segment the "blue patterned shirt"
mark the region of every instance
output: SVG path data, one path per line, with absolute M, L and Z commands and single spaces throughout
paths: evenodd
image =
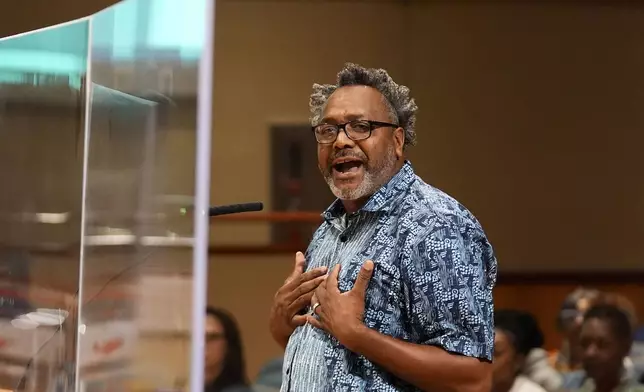
M 492 249 L 477 219 L 453 198 L 423 182 L 414 172 L 407 161 L 402 169 L 355 214 L 346 214 L 340 201 L 336 200 L 323 214 L 325 221 L 316 231 L 306 253 L 307 269 L 341 263 L 339 285 L 341 292 L 350 291 L 365 260 L 373 260 L 376 266 L 366 294 L 364 322 L 367 326 L 381 333 L 412 343 L 436 346 L 452 353 L 488 360 L 492 360 L 494 335 L 492 290 L 496 281 L 497 263 Z M 282 392 L 353 391 L 415 391 L 419 390 L 363 357 L 347 350 L 332 336 L 307 324 L 296 329 L 289 339 L 284 359 Z

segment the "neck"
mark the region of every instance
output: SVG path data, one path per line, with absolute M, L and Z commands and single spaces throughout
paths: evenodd
M 611 392 L 615 390 L 618 386 L 620 382 L 621 376 L 618 372 L 617 374 L 613 374 L 609 376 L 604 377 L 600 379 L 596 379 L 594 380 L 596 388 L 596 392 Z
M 213 384 L 217 379 L 221 373 L 222 369 L 222 365 L 217 365 L 219 366 L 214 367 L 208 372 L 207 373 L 206 378 L 206 382 L 205 384 L 209 386 Z
M 368 200 L 370 196 L 367 196 L 367 197 L 354 200 L 342 200 L 342 203 L 346 212 L 350 214 L 357 212 L 357 211 L 365 205 Z

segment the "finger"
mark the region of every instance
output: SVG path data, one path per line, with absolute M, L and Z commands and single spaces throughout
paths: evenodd
M 374 268 L 374 264 L 372 260 L 367 260 L 362 266 L 359 272 L 355 282 L 354 286 L 351 291 L 360 294 L 364 299 L 371 278 L 373 273 Z
M 317 302 L 321 304 L 326 302 L 327 294 L 326 289 L 322 283 L 315 291 L 314 294 L 317 300 Z
M 286 279 L 285 283 L 287 283 L 291 281 L 304 272 L 306 261 L 303 253 L 298 251 L 295 256 L 295 261 L 294 268 L 290 275 Z
M 287 307 L 288 315 L 294 315 L 304 308 L 310 305 L 312 296 L 313 296 L 313 292 L 310 292 L 299 297 L 294 301 Z
M 297 287 L 292 290 L 288 295 L 286 299 L 287 301 L 292 300 L 306 294 L 314 291 L 324 280 L 324 276 L 320 276 L 316 278 L 307 282 L 301 284 Z
M 321 266 L 323 267 L 318 267 L 306 272 L 301 275 L 300 276 L 300 280 L 301 282 L 305 282 L 319 277 L 324 277 L 328 270 L 326 266 Z
M 314 293 L 311 299 L 310 304 L 312 306 L 319 302 L 318 301 L 317 297 L 314 291 Z
M 278 292 L 283 295 L 287 295 L 291 298 L 295 298 L 307 291 L 311 291 L 324 280 L 324 275 L 326 272 L 326 267 L 319 267 L 298 275 L 293 278 L 294 279 L 289 280 L 282 286 Z M 302 288 L 300 290 L 300 286 L 313 280 L 312 284 L 307 284 Z
M 309 315 L 308 314 L 306 321 L 314 327 L 322 330 L 326 330 L 325 329 L 321 323 L 316 317 Z
M 340 270 L 340 264 L 337 264 L 333 269 L 327 278 L 325 288 L 329 290 L 331 290 L 335 292 L 339 292 L 338 283 L 339 274 Z
M 306 315 L 297 315 L 292 318 L 292 326 L 294 327 L 301 326 L 307 323 L 308 319 L 308 316 Z

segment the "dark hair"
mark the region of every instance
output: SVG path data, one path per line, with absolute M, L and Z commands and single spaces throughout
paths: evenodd
M 337 75 L 336 84 L 314 84 L 309 104 L 311 113 L 311 125 L 318 125 L 329 97 L 340 87 L 359 85 L 375 88 L 383 95 L 385 103 L 389 110 L 390 121 L 394 122 L 404 129 L 405 135 L 404 146 L 414 145 L 416 141 L 415 127 L 417 106 L 410 94 L 410 89 L 406 86 L 397 84 L 391 77 L 385 69 L 366 68 L 352 63 L 346 63 L 342 70 Z
M 543 334 L 535 318 L 529 313 L 517 310 L 497 310 L 494 315 L 495 327 L 509 334 L 515 349 L 519 354 L 526 355 L 533 349 L 542 347 L 544 343 L 544 339 Z
M 246 369 L 243 351 L 241 336 L 237 323 L 232 315 L 228 312 L 222 309 L 211 307 L 207 307 L 205 315 L 213 317 L 219 321 L 223 328 L 224 337 L 227 344 L 227 348 L 221 373 L 211 384 L 206 386 L 206 392 L 218 392 L 233 386 L 247 386 Z
M 585 314 L 584 322 L 593 319 L 604 321 L 610 324 L 614 336 L 620 339 L 626 339 L 630 342 L 633 336 L 633 328 L 629 314 L 618 306 L 609 304 L 601 304 L 591 307 Z

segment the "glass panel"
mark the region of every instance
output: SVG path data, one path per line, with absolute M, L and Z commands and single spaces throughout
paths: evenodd
M 183 390 L 187 387 L 191 368 L 203 369 L 203 358 L 190 362 L 193 294 L 193 248 L 195 244 L 194 221 L 196 215 L 205 222 L 207 216 L 193 214 L 197 133 L 197 82 L 200 56 L 204 38 L 205 1 L 162 0 L 127 0 L 96 15 L 91 21 L 90 76 L 92 80 L 91 112 L 88 130 L 84 240 L 84 255 L 81 273 L 80 328 L 78 355 L 78 379 L 82 392 Z M 203 323 L 205 309 L 199 309 L 199 322 Z
M 0 330 L 0 389 L 41 392 L 68 382 L 68 370 L 73 368 L 75 353 L 76 315 L 74 310 L 78 288 L 79 247 L 82 203 L 84 88 L 86 74 L 88 39 L 88 21 L 78 21 L 22 35 L 0 40 Z

